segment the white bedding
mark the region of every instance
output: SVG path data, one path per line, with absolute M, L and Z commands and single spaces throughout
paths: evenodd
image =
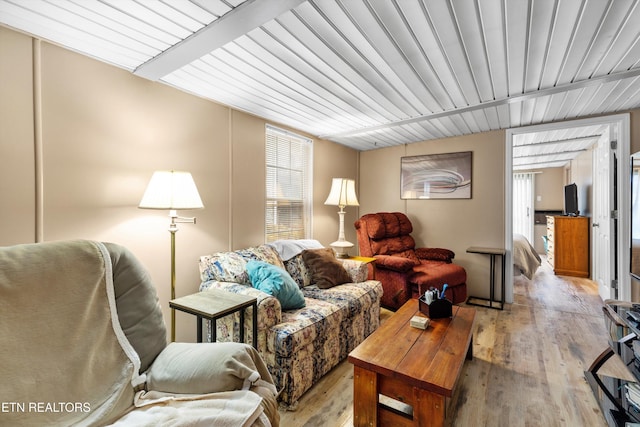
M 288 240 L 284 239 L 275 241 L 268 244 L 271 246 L 277 251 L 283 261 L 287 261 L 299 254 L 306 249 L 318 249 L 323 248 L 322 244 L 319 241 L 311 239 Z
M 513 239 L 513 260 L 516 271 L 518 271 L 525 275 L 528 279 L 532 279 L 536 271 L 541 264 L 541 258 L 527 239 L 522 235 L 518 234 L 514 234 Z

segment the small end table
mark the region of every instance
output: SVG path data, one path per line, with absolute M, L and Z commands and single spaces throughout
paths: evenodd
M 248 307 L 253 307 L 252 324 L 253 337 L 252 341 L 253 347 L 257 349 L 257 298 L 233 293 L 218 289 L 211 289 L 182 297 L 169 301 L 170 307 L 174 309 L 195 315 L 197 318 L 197 342 L 203 342 L 202 325 L 202 318 L 211 322 L 211 336 L 212 342 L 216 342 L 216 320 L 225 316 L 238 312 L 240 316 L 240 341 L 244 343 L 245 339 L 244 326 L 245 312 Z
M 503 310 L 505 302 L 505 258 L 506 250 L 502 248 L 474 247 L 476 246 L 467 248 L 466 252 L 490 255 L 490 297 L 488 298 L 469 296 L 466 302 L 467 304 Z M 495 264 L 496 256 L 501 256 L 501 295 L 500 300 L 495 300 Z M 476 303 L 471 300 L 479 300 L 484 302 L 482 303 Z M 499 304 L 499 306 L 494 306 L 494 303 Z

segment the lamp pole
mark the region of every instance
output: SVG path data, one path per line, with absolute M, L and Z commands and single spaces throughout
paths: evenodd
M 181 217 L 177 215 L 177 211 L 172 209 L 168 212 L 171 219 L 171 223 L 168 231 L 171 233 L 171 291 L 170 300 L 175 299 L 176 275 L 175 248 L 175 234 L 178 230 L 177 223 L 196 223 L 196 217 Z M 175 343 L 175 309 L 171 308 L 171 341 Z
M 175 299 L 175 284 L 176 280 L 175 257 L 175 234 L 178 230 L 176 222 L 177 216 L 176 210 L 170 210 L 169 216 L 171 217 L 171 223 L 169 229 L 171 236 L 171 287 L 170 300 Z M 175 342 L 175 309 L 171 307 L 171 342 Z

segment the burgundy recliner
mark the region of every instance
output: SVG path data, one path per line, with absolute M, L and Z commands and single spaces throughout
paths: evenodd
M 451 263 L 455 255 L 451 250 L 440 248 L 416 248 L 414 239 L 410 234 L 413 230 L 412 224 L 405 214 L 399 212 L 385 213 L 365 214 L 355 222 L 361 257 L 375 257 L 375 279 L 381 281 L 384 292 L 380 305 L 386 308 L 396 310 L 411 298 L 417 298 L 432 287 L 441 290 L 444 284 L 448 285 L 444 296 L 455 304 L 464 302 L 467 296 L 466 283 L 466 271 L 461 266 Z M 370 277 L 374 269 L 370 267 Z

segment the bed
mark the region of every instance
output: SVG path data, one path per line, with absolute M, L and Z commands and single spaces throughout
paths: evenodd
M 541 264 L 541 259 L 540 257 L 531 244 L 522 234 L 514 234 L 513 239 L 513 253 L 514 275 L 524 274 L 530 281 L 532 279 L 536 271 Z

